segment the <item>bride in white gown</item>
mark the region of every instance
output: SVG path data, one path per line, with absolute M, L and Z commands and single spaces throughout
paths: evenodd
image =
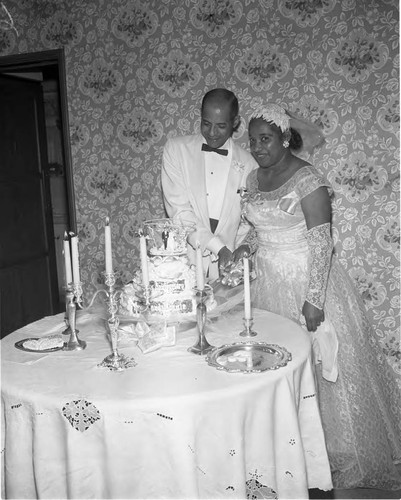
M 243 198 L 243 214 L 256 230 L 258 247 L 255 256 L 257 279 L 253 282 L 252 305 L 280 314 L 301 324 L 309 331 L 322 362 L 316 365 L 319 401 L 335 488 L 361 488 L 396 489 L 401 487 L 401 479 L 394 465 L 401 460 L 401 423 L 400 393 L 390 368 L 375 341 L 375 335 L 367 318 L 362 301 L 349 278 L 332 252 L 330 186 L 314 167 L 290 152 L 300 147 L 303 139 L 308 139 L 308 146 L 318 143 L 321 137 L 317 128 L 306 125 L 277 105 L 268 105 L 252 114 L 249 126 L 250 149 L 260 168 L 250 173 L 247 182 L 247 192 Z M 294 123 L 306 127 L 299 135 L 292 127 Z

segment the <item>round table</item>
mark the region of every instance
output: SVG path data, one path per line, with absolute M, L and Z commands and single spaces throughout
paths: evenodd
M 286 366 L 260 373 L 229 373 L 208 365 L 204 357 L 186 351 L 197 339 L 197 329 L 194 323 L 176 325 L 176 344 L 144 355 L 135 343 L 128 340 L 120 341 L 119 352 L 135 358 L 136 366 L 117 373 L 98 365 L 110 351 L 104 319 L 84 310 L 77 314 L 78 337 L 88 343 L 84 351 L 57 351 L 45 354 L 23 352 L 13 346 L 21 339 L 60 332 L 64 329 L 64 314 L 44 318 L 9 335 L 2 340 L 2 382 L 3 498 L 214 498 L 245 498 L 256 494 L 258 498 L 308 498 L 308 488 L 332 489 L 331 476 L 317 401 L 309 337 L 303 329 L 291 321 L 266 311 L 254 310 L 254 328 L 259 334 L 251 340 L 283 346 L 293 355 Z M 242 310 L 234 310 L 207 324 L 205 337 L 216 346 L 245 340 L 238 333 L 243 329 Z

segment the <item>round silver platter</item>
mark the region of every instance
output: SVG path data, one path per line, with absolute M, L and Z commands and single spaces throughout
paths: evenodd
M 231 344 L 228 344 L 215 348 L 206 356 L 206 360 L 209 365 L 228 372 L 257 373 L 269 370 L 275 370 L 286 365 L 292 358 L 291 353 L 279 345 L 260 342 L 245 341 Z

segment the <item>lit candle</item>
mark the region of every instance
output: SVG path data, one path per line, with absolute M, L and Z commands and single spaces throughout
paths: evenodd
M 105 231 L 105 272 L 109 274 L 113 273 L 112 258 L 111 234 L 111 229 L 109 223 L 109 218 L 106 218 Z
M 148 267 L 147 254 L 146 239 L 144 235 L 140 235 L 140 256 L 141 262 L 142 278 L 144 288 L 149 286 L 149 278 Z
M 73 281 L 76 285 L 80 283 L 79 259 L 78 244 L 78 236 L 73 233 L 70 232 L 71 238 L 71 245 L 72 267 Z
M 66 231 L 64 234 L 63 244 L 63 248 L 65 267 L 65 280 L 67 288 L 69 284 L 70 283 L 72 282 L 72 273 L 71 260 L 70 245 L 68 235 Z
M 197 289 L 199 290 L 203 290 L 204 288 L 204 276 L 203 263 L 203 259 L 201 247 L 199 241 L 197 241 L 196 244 L 196 279 Z
M 243 258 L 243 262 L 244 290 L 244 319 L 251 319 L 251 310 L 250 289 L 250 285 L 249 264 L 249 260 L 246 256 Z

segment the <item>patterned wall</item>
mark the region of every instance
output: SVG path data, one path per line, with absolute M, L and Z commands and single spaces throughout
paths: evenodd
M 259 103 L 267 101 L 279 102 L 320 124 L 324 130 L 327 144 L 310 159 L 327 176 L 334 188 L 334 235 L 337 254 L 362 295 L 385 355 L 395 371 L 401 373 L 399 343 L 400 278 L 399 263 L 399 65 L 398 1 L 394 0 L 133 0 L 3 0 L 16 28 L 10 30 L 3 11 L 0 18 L 0 56 L 65 47 L 69 111 L 82 270 L 85 293 L 89 299 L 102 281 L 100 273 L 104 268 L 103 223 L 108 215 L 112 222 L 114 261 L 126 282 L 138 265 L 138 243 L 134 233 L 142 220 L 164 216 L 159 179 L 163 146 L 168 136 L 192 133 L 199 130 L 199 105 L 205 91 L 222 85 L 237 93 L 244 120 L 235 138 L 247 148 L 246 118 Z

